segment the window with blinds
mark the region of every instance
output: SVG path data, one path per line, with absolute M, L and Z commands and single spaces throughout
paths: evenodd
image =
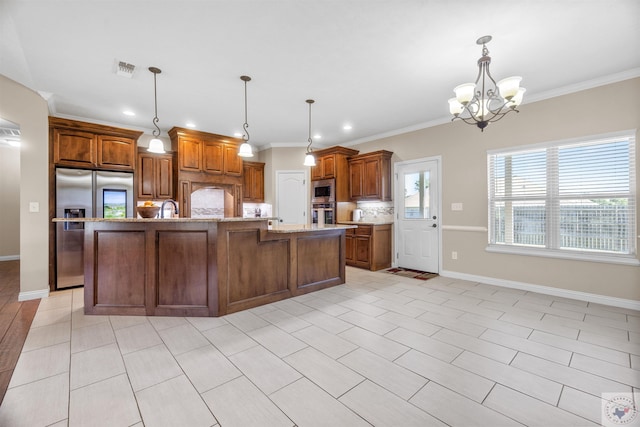
M 580 255 L 600 255 L 635 258 L 636 248 L 635 142 L 634 133 L 629 133 L 578 141 L 567 141 L 503 150 L 488 151 L 489 207 L 489 249 L 512 248 L 514 252 L 549 253 Z

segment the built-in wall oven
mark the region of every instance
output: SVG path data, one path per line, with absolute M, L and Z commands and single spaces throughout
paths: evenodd
M 319 203 L 327 204 L 328 203 L 335 203 L 335 179 L 326 179 L 324 180 L 312 181 L 312 203 L 316 204 Z
M 312 222 L 315 224 L 335 224 L 335 203 L 312 203 Z

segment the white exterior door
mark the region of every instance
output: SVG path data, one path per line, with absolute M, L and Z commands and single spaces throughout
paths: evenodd
M 276 171 L 276 215 L 280 218 L 280 222 L 284 224 L 306 224 L 308 220 L 307 212 L 309 200 L 307 189 L 307 173 L 304 171 Z
M 439 159 L 395 163 L 396 186 L 395 190 L 396 206 L 396 258 L 397 266 L 435 273 L 439 273 L 440 249 L 440 228 Z

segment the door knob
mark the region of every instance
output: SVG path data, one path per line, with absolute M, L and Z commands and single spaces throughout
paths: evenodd
M 433 224 L 432 227 L 435 228 L 437 227 L 437 224 Z

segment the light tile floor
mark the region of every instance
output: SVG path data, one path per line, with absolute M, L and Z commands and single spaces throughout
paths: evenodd
M 347 284 L 219 318 L 192 318 L 113 316 L 84 316 L 82 289 L 58 292 L 42 300 L 0 410 L 0 426 L 263 426 L 509 426 L 600 425 L 602 393 L 632 393 L 640 390 L 640 312 L 442 277 L 425 281 L 347 268 Z

